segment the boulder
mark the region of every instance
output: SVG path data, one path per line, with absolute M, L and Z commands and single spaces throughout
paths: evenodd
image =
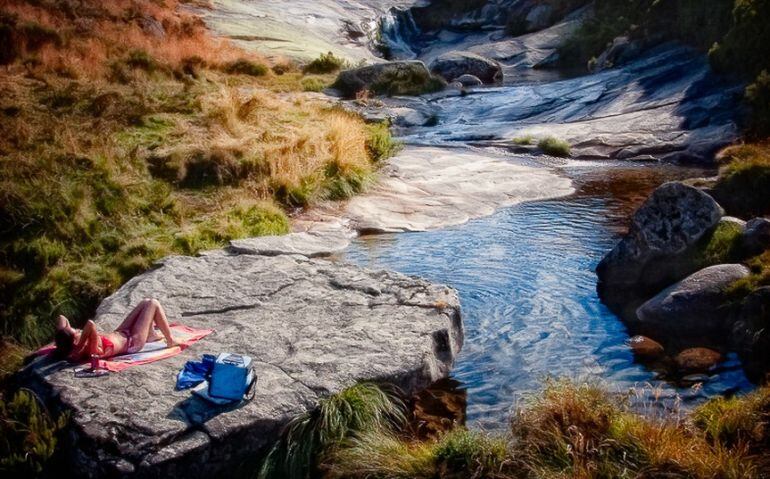
M 477 77 L 473 75 L 469 74 L 464 74 L 454 79 L 454 82 L 460 82 L 463 86 L 468 87 L 475 87 L 483 85 L 483 82 Z
M 745 230 L 741 239 L 741 247 L 743 254 L 747 257 L 755 256 L 760 254 L 770 248 L 770 220 L 763 218 L 755 218 L 746 223 Z
M 712 349 L 701 347 L 687 348 L 675 356 L 674 362 L 679 372 L 683 374 L 704 373 L 714 368 L 723 358 L 721 353 Z
M 447 80 L 453 80 L 463 75 L 472 75 L 480 79 L 484 83 L 489 84 L 502 82 L 503 74 L 500 64 L 496 61 L 471 52 L 452 51 L 443 54 L 434 59 L 430 65 L 430 71 L 435 74 L 440 76 Z
M 754 379 L 761 379 L 770 369 L 770 286 L 765 286 L 756 289 L 744 299 L 732 329 L 731 341 L 742 360 L 748 376 Z
M 724 212 L 714 199 L 699 189 L 677 182 L 670 182 L 658 187 L 635 213 L 628 232 L 614 248 L 601 260 L 596 270 L 599 279 L 597 287 L 601 298 L 615 311 L 622 311 L 629 303 L 648 298 L 664 287 L 696 271 L 699 266 L 688 259 L 685 253 L 694 248 L 699 240 L 716 226 Z
M 632 337 L 627 341 L 634 355 L 644 360 L 653 360 L 661 358 L 665 353 L 664 347 L 658 342 L 648 337 L 640 335 L 637 335 Z
M 548 27 L 553 24 L 554 10 L 552 5 L 548 4 L 539 4 L 530 10 L 525 18 L 526 25 L 529 32 L 541 30 Z
M 407 60 L 374 64 L 343 71 L 339 74 L 332 87 L 338 90 L 345 97 L 352 98 L 362 91 L 367 90 L 377 94 L 398 95 L 418 95 L 438 91 L 446 85 L 442 80 L 433 76 L 422 61 Z
M 233 470 L 246 459 L 257 459 L 278 437 L 283 427 L 293 418 L 317 406 L 318 400 L 364 380 L 392 382 L 410 395 L 448 374 L 464 338 L 457 293 L 449 288 L 397 273 L 367 270 L 348 264 L 308 258 L 295 253 L 299 250 L 319 251 L 318 244 L 303 249 L 294 241 L 286 247 L 240 243 L 239 250 L 265 251 L 272 256 L 214 251 L 200 257 L 168 257 L 157 268 L 131 280 L 100 305 L 95 319 L 101 330 L 113 330 L 137 302 L 145 297 L 157 297 L 165 307 L 170 320 L 199 328 L 213 328 L 215 332 L 173 357 L 97 378 L 76 378 L 71 367 L 42 357 L 23 370 L 20 382 L 38 392 L 51 406 L 71 411 L 70 432 L 63 446 L 72 477 L 231 477 Z M 185 391 L 175 391 L 176 374 L 188 360 L 198 359 L 203 353 L 235 352 L 252 356 L 257 377 L 254 399 L 235 406 L 215 407 Z
M 643 45 L 641 40 L 633 40 L 626 36 L 619 36 L 614 39 L 608 48 L 597 57 L 596 62 L 591 65 L 591 71 L 598 71 L 618 66 L 631 60 L 637 58 L 643 49 Z
M 647 330 L 654 330 L 663 335 L 671 335 L 677 338 L 695 337 L 719 334 L 730 329 L 729 321 L 731 314 L 728 295 L 725 290 L 736 281 L 750 275 L 749 268 L 739 264 L 726 264 L 708 267 L 689 276 L 683 280 L 667 288 L 638 308 L 636 313 L 639 322 Z

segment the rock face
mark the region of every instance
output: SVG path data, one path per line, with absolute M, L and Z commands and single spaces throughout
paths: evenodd
M 636 316 L 645 329 L 679 337 L 698 337 L 719 334 L 729 330 L 730 311 L 727 307 L 728 300 L 725 290 L 734 282 L 749 275 L 750 271 L 745 266 L 738 264 L 728 264 L 708 267 L 689 276 L 683 280 L 667 288 L 638 308 Z
M 351 98 L 361 91 L 368 90 L 378 94 L 403 94 L 416 95 L 433 91 L 442 86 L 440 81 L 432 76 L 423 62 L 419 61 L 395 61 L 397 62 L 379 63 L 341 72 L 332 87 L 338 90 L 346 97 Z
M 770 368 L 770 285 L 756 289 L 744 300 L 736 322 L 733 326 L 731 339 L 743 362 L 746 370 L 750 377 L 760 379 Z
M 763 218 L 756 218 L 751 220 L 746 224 L 746 228 L 741 239 L 741 246 L 744 253 L 748 257 L 760 254 L 770 248 L 770 220 Z
M 131 308 L 143 297 L 157 297 L 166 308 L 170 321 L 217 330 L 178 356 L 98 378 L 78 379 L 69 368 L 40 359 L 25 370 L 26 384 L 41 392 L 52 403 L 71 411 L 71 467 L 77 477 L 210 477 L 216 474 L 225 475 L 244 459 L 256 457 L 277 438 L 282 427 L 294 417 L 316 406 L 318 400 L 362 380 L 392 381 L 410 394 L 447 375 L 464 339 L 458 298 L 454 290 L 402 275 L 294 255 L 267 256 L 219 251 L 200 257 L 169 257 L 156 269 L 133 279 L 100 305 L 96 320 L 102 330 L 114 329 Z M 186 391 L 174 391 L 175 376 L 185 362 L 203 354 L 228 351 L 251 355 L 258 378 L 255 398 L 238 407 L 213 408 Z M 297 238 L 287 250 L 298 250 Z M 276 255 L 279 248 L 271 246 L 269 252 Z M 246 251 L 242 242 L 236 249 Z
M 695 245 L 700 238 L 716 226 L 722 215 L 723 211 L 713 198 L 696 188 L 672 181 L 659 187 L 634 214 L 628 234 L 602 259 L 597 268 L 599 280 L 598 290 L 604 301 L 611 307 L 617 310 L 636 297 L 643 298 L 655 293 L 665 286 L 693 272 L 693 263 L 681 260 L 682 254 Z
M 432 73 L 439 75 L 448 81 L 452 81 L 463 75 L 473 75 L 485 83 L 489 84 L 501 82 L 503 78 L 502 68 L 499 63 L 493 60 L 471 52 L 465 52 L 453 51 L 441 55 L 435 58 L 430 64 L 430 69 Z

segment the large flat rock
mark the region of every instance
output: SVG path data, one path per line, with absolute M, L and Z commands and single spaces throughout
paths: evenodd
M 545 168 L 535 168 L 514 163 L 511 157 L 482 149 L 424 147 L 410 146 L 389 161 L 390 172 L 382 175 L 377 186 L 365 195 L 354 197 L 349 203 L 345 214 L 355 229 L 365 232 L 423 231 L 464 223 L 471 219 L 492 214 L 496 209 L 524 202 L 565 196 L 574 192 L 571 181 Z
M 112 330 L 139 300 L 145 297 L 159 298 L 171 319 L 195 327 L 212 328 L 217 331 L 175 357 L 98 378 L 75 378 L 72 368 L 41 361 L 28 367 L 28 383 L 41 391 L 52 402 L 71 410 L 73 471 L 77 477 L 158 477 L 169 474 L 175 477 L 207 477 L 228 472 L 246 458 L 257 456 L 278 437 L 283 424 L 316 405 L 318 400 L 362 380 L 391 381 L 411 393 L 447 375 L 464 338 L 456 291 L 397 273 L 361 269 L 355 266 L 299 256 L 296 235 L 291 243 L 283 255 L 271 244 L 271 256 L 212 252 L 200 257 L 169 257 L 154 270 L 133 279 L 101 304 L 96 320 L 102 330 Z M 186 361 L 217 352 L 239 352 L 253 357 L 258 378 L 255 399 L 237 408 L 215 409 L 190 395 L 189 391 L 174 391 L 175 376 Z

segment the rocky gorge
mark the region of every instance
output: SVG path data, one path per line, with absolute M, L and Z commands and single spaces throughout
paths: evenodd
M 254 357 L 258 379 L 255 398 L 239 407 L 215 410 L 168 386 L 175 371 L 204 350 L 196 345 L 175 358 L 86 382 L 44 357 L 27 366 L 20 379 L 58 409 L 70 411 L 72 424 L 64 445 L 72 453 L 67 467 L 97 477 L 211 476 L 232 474 L 245 461 L 263 457 L 275 442 L 284 439 L 295 418 L 318 411 L 318 404 L 362 381 L 396 385 L 407 398 L 438 380 L 452 377 L 462 388 L 463 423 L 493 429 L 506 422 L 514 405 L 548 375 L 603 380 L 612 392 L 631 391 L 664 410 L 695 407 L 713 397 L 749 392 L 767 371 L 768 287 L 742 288 L 756 273 L 755 259 L 770 249 L 770 222 L 760 214 L 737 212 L 713 178 L 715 152 L 741 138 L 741 81 L 715 73 L 700 51 L 672 40 L 650 41 L 618 35 L 587 68 L 565 68 L 563 42 L 593 14 L 591 2 L 536 1 L 240 2 L 215 0 L 207 7 L 193 4 L 182 7 L 198 13 L 215 32 L 247 48 L 304 62 L 330 52 L 347 62 L 318 100 L 361 116 L 371 123 L 387 122 L 404 146 L 379 169 L 376 183 L 344 203 L 326 202 L 295 214 L 290 235 L 231 240 L 225 249 L 166 258 L 103 301 L 96 314 L 101 328 L 115 326 L 138 299 L 156 296 L 182 323 L 216 329 L 205 348 L 237 350 Z

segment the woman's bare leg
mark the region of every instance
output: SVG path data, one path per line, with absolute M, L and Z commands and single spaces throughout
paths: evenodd
M 114 331 L 124 331 L 131 332 L 134 324 L 137 319 L 142 313 L 151 303 L 151 299 L 145 298 L 137 304 L 134 308 L 126 317 L 122 322 Z
M 157 325 L 161 331 L 168 345 L 170 346 L 175 345 L 165 313 L 160 303 L 156 300 L 152 298 L 142 311 L 131 327 L 130 346 L 128 353 L 133 353 L 142 349 L 150 336 L 154 325 Z

